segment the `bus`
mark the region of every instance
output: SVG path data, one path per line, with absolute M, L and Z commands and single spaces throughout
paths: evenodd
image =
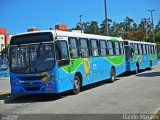
M 157 53 L 157 47 L 155 43 L 143 42 L 135 41 L 125 40 L 123 41 L 124 43 L 126 59 L 126 71 L 130 72 L 131 71 L 135 71 L 137 73 L 140 71 L 138 70 L 145 69 L 151 69 L 152 66 L 158 64 Z
M 4 77 L 8 77 L 9 75 L 8 62 L 8 60 L 7 55 L 3 54 L 0 54 L 0 78 Z
M 87 34 L 55 30 L 49 30 L 47 31 L 43 31 L 23 33 L 12 37 L 10 42 L 9 53 L 10 80 L 11 82 L 11 91 L 13 94 L 17 94 L 54 93 L 60 93 L 69 90 L 74 94 L 78 94 L 83 86 L 100 81 L 108 79 L 110 82 L 114 82 L 115 77 L 125 72 L 126 69 L 125 56 L 122 38 L 104 36 Z

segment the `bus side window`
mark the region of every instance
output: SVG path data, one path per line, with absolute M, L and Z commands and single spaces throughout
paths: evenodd
M 81 56 L 82 58 L 86 58 L 89 57 L 89 46 L 88 48 L 89 44 L 87 41 L 87 39 L 81 38 L 80 37 L 80 42 Z
M 157 46 L 155 46 L 155 54 L 157 54 Z
M 113 47 L 114 49 L 113 42 L 111 41 L 107 41 L 107 46 L 110 57 L 111 56 L 115 55 L 114 54 L 114 50 Z
M 98 45 L 98 40 L 94 39 L 91 39 L 91 50 L 92 56 L 99 56 Z
M 146 53 L 147 55 L 148 53 L 148 45 L 145 45 Z
M 138 44 L 135 44 L 134 49 L 135 49 L 135 53 L 136 55 L 139 54 L 138 48 Z
M 146 54 L 146 48 L 144 44 L 143 45 L 143 54 Z
M 151 44 L 150 48 L 151 46 L 151 54 L 153 54 L 153 46 Z
M 70 57 L 73 58 L 78 58 L 79 56 L 78 42 L 76 38 L 69 38 L 70 54 Z
M 120 55 L 120 49 L 119 42 L 115 42 L 115 53 L 116 55 Z
M 59 67 L 66 65 L 70 64 L 69 63 L 69 58 L 68 49 L 67 42 L 65 41 L 58 41 L 56 42 L 57 50 L 57 59 L 59 60 L 58 63 Z
M 123 55 L 124 54 L 123 51 L 123 44 L 124 43 L 120 42 L 120 54 Z
M 139 54 L 143 54 L 142 49 L 142 45 L 140 44 L 138 44 L 139 52 Z
M 149 44 L 148 47 L 149 54 L 151 54 L 151 49 Z
M 134 44 L 132 43 L 130 43 L 130 56 L 134 56 Z
M 106 41 L 104 40 L 100 40 L 100 53 L 102 57 L 105 57 L 107 54 L 107 48 Z

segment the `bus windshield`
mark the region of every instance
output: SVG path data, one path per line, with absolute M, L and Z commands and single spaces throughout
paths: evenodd
M 8 61 L 6 55 L 0 55 L 0 70 L 3 70 L 8 69 Z
M 54 67 L 55 64 L 54 51 L 53 43 L 35 43 L 37 44 L 22 45 L 14 46 L 10 47 L 10 68 L 12 72 L 25 73 L 33 73 L 42 72 L 50 70 Z

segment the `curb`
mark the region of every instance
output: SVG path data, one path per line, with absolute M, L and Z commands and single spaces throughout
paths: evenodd
M 4 95 L 10 94 L 12 92 L 10 90 L 6 90 L 4 91 L 0 91 L 0 97 Z M 5 102 L 5 100 L 0 100 L 0 104 L 4 104 Z
M 0 96 L 3 95 L 11 93 L 11 91 L 10 90 L 6 90 L 4 91 L 0 91 Z

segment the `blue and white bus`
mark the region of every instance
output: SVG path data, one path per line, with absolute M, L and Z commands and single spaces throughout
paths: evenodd
M 8 59 L 6 55 L 4 54 L 0 54 L 0 78 L 4 77 L 8 77 L 9 75 L 8 61 Z
M 14 94 L 25 94 L 48 93 L 59 93 L 64 91 L 71 90 L 73 94 L 78 94 L 80 91 L 82 86 L 108 79 L 110 82 L 114 82 L 116 76 L 121 74 L 126 71 L 126 66 L 123 42 L 122 38 L 110 37 L 106 36 L 94 35 L 79 33 L 70 32 L 54 30 L 48 31 L 42 31 L 25 33 L 14 36 L 11 39 L 9 51 L 9 64 L 10 70 L 11 92 Z
M 137 74 L 139 71 L 139 70 L 148 68 L 149 70 L 154 64 L 155 66 L 158 62 L 157 55 L 157 47 L 155 43 L 143 42 L 136 41 L 124 40 L 124 44 L 126 57 L 126 71 L 136 71 Z

